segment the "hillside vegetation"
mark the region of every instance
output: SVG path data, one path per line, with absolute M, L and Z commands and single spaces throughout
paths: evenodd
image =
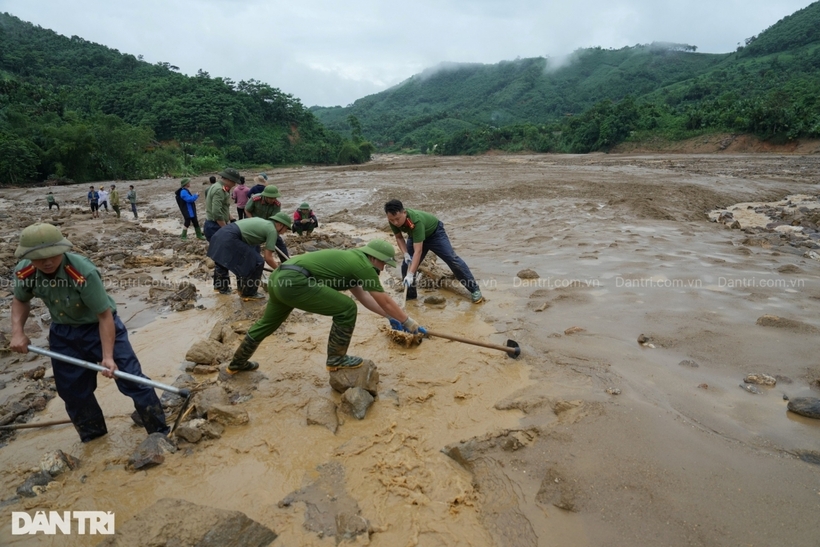
M 356 101 L 351 106 L 311 109 L 328 128 L 345 133 L 351 116 L 356 118 L 364 135 L 384 150 L 414 150 L 450 154 L 478 153 L 489 149 L 573 152 L 608 150 L 620 142 L 660 136 L 667 139 L 682 139 L 702 133 L 723 131 L 752 134 L 777 141 L 820 137 L 820 23 L 820 3 L 814 3 L 776 23 L 757 36 L 751 37 L 735 52 L 724 54 L 701 54 L 694 45 L 653 43 L 612 50 L 596 48 L 578 50 L 566 59 L 529 58 L 492 65 L 462 64 L 441 65 L 409 79 L 391 89 Z
M 367 161 L 370 152 L 368 143 L 348 141 L 335 132 L 329 131 L 295 98 L 256 80 L 236 82 L 200 71 L 194 78 L 177 73 L 178 68 L 165 61 L 152 65 L 130 54 L 124 54 L 76 36 L 68 38 L 5 14 L 0 14 L 0 183 L 13 183 L 50 177 L 79 181 L 151 177 L 163 174 L 181 175 L 218 170 L 226 165 L 272 165 L 294 163 L 343 163 Z

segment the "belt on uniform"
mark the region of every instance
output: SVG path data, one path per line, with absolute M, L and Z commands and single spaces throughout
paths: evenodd
M 297 265 L 287 264 L 281 264 L 279 267 L 280 270 L 288 270 L 297 272 L 308 278 L 313 277 L 310 271 L 304 268 Z

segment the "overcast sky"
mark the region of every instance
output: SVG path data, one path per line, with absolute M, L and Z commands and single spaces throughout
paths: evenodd
M 734 51 L 739 42 L 762 31 L 784 17 L 813 3 L 805 0 L 501 0 L 186 0 L 0 0 L 0 10 L 67 36 L 76 35 L 123 52 L 143 56 L 147 62 L 168 62 L 192 76 L 200 69 L 235 81 L 257 79 L 296 97 L 306 106 L 343 106 L 369 94 L 379 92 L 441 62 L 477 62 L 491 64 L 520 57 L 562 57 L 581 47 L 618 48 L 657 41 L 678 42 L 698 46 L 698 52 L 723 53 Z

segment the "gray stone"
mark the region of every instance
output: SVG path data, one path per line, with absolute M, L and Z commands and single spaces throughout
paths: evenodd
M 61 450 L 57 450 L 43 456 L 40 461 L 40 470 L 47 473 L 53 477 L 57 476 L 68 470 L 73 470 L 79 467 L 80 461 L 76 458 L 66 454 Z
M 217 422 L 205 422 L 198 428 L 201 430 L 204 437 L 210 439 L 217 439 L 221 438 L 222 434 L 224 433 L 225 427 L 221 424 Z
M 208 410 L 207 415 L 208 421 L 220 423 L 225 426 L 243 425 L 249 423 L 249 414 L 243 409 L 228 405 L 214 405 Z
M 329 373 L 329 382 L 332 388 L 339 393 L 343 393 L 348 389 L 354 387 L 358 387 L 368 391 L 374 398 L 378 392 L 379 375 L 376 366 L 371 360 L 365 359 L 361 367 L 354 369 L 342 369 Z
M 169 547 L 184 546 L 209 547 L 268 547 L 277 538 L 277 534 L 272 530 L 249 518 L 243 513 L 236 511 L 229 511 L 195 504 L 179 499 L 165 498 L 144 510 L 122 525 L 117 525 L 115 535 L 100 543 L 98 547 L 146 547 L 165 546 Z
M 176 452 L 176 448 L 163 433 L 156 432 L 151 434 L 144 440 L 130 457 L 126 466 L 133 470 L 137 470 L 154 466 L 163 463 L 165 458 L 165 454 Z
M 336 405 L 333 401 L 323 397 L 313 397 L 309 402 L 307 408 L 307 425 L 320 425 L 326 427 L 334 434 L 337 432 L 339 424 Z
M 352 387 L 345 391 L 342 396 L 341 409 L 345 412 L 360 420 L 364 419 L 368 408 L 372 405 L 375 399 L 368 391 L 358 387 Z
M 808 397 L 802 397 L 791 399 L 788 404 L 788 410 L 803 416 L 816 419 L 820 419 L 820 398 Z
M 762 392 L 757 386 L 750 384 L 740 384 L 739 388 L 740 387 L 746 391 L 753 394 L 762 394 Z
M 175 435 L 179 438 L 183 439 L 187 442 L 194 444 L 199 442 L 203 437 L 203 435 L 201 431 L 195 428 L 188 426 L 179 426 L 175 431 Z
M 698 368 L 699 364 L 695 361 L 693 360 L 688 359 L 678 362 L 679 366 L 681 366 L 693 368 Z
M 49 473 L 43 471 L 39 471 L 29 476 L 23 484 L 17 488 L 16 492 L 18 496 L 27 497 L 33 497 L 37 496 L 39 488 L 37 487 L 43 487 L 54 480 Z
M 229 394 L 221 386 L 211 386 L 204 390 L 196 393 L 193 397 L 192 404 L 195 409 L 193 413 L 195 417 L 202 417 L 206 416 L 211 408 L 218 405 L 230 405 Z
M 744 379 L 744 383 L 751 384 L 762 385 L 771 387 L 775 386 L 777 382 L 775 378 L 769 375 L 761 373 L 747 375 Z

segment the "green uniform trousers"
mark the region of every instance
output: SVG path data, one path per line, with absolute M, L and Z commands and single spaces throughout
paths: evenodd
M 352 329 L 355 327 L 358 309 L 355 300 L 314 278 L 309 278 L 298 272 L 289 270 L 278 270 L 269 277 L 268 288 L 269 299 L 263 316 L 249 329 L 248 334 L 254 341 L 260 342 L 275 331 L 287 318 L 294 308 L 321 315 L 333 317 L 334 324 Z

